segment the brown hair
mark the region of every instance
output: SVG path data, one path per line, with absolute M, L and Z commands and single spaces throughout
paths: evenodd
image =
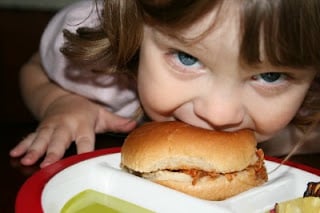
M 64 36 L 66 40 L 65 44 L 61 49 L 62 53 L 75 64 L 98 64 L 102 64 L 107 68 L 106 72 L 117 72 L 135 69 L 137 53 L 141 43 L 143 22 L 140 9 L 134 0 L 105 0 L 103 11 L 96 11 L 99 15 L 101 23 L 98 27 L 94 28 L 81 27 L 77 29 L 76 34 L 72 33 L 68 30 L 64 30 Z
M 62 51 L 70 60 L 79 63 L 103 63 L 108 70 L 117 72 L 126 71 L 135 73 L 137 67 L 139 47 L 143 36 L 143 24 L 148 24 L 172 36 L 179 36 L 179 31 L 185 29 L 214 8 L 219 7 L 223 4 L 236 4 L 240 6 L 241 19 L 240 28 L 241 36 L 240 57 L 241 61 L 249 65 L 256 65 L 260 63 L 260 44 L 264 47 L 266 58 L 272 65 L 317 70 L 317 75 L 308 93 L 302 106 L 304 110 L 293 119 L 293 123 L 300 127 L 307 127 L 320 120 L 320 102 L 319 91 L 320 79 L 319 75 L 320 69 L 320 0 L 310 0 L 306 1 L 298 0 L 244 0 L 234 1 L 210 0 L 104 0 L 104 9 L 101 13 L 101 26 L 95 29 L 79 28 L 76 34 L 65 31 L 64 33 L 67 41 Z

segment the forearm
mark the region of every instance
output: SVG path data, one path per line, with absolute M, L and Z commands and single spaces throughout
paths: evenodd
M 50 104 L 62 97 L 71 94 L 67 91 L 61 88 L 50 80 L 43 70 L 43 68 L 41 65 L 39 54 L 35 54 L 21 69 L 20 74 L 20 85 L 21 93 L 26 105 L 33 114 L 37 119 L 41 120 Z

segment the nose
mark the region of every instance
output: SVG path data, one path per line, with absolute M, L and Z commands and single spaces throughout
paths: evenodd
M 206 122 L 213 128 L 217 130 L 226 130 L 230 128 L 235 128 L 241 125 L 244 119 L 245 115 L 245 107 L 239 94 L 233 93 L 229 94 L 215 93 L 205 96 L 206 97 L 201 97 L 194 101 L 194 113 L 200 118 Z

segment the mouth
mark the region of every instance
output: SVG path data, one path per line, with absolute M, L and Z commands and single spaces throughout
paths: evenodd
M 205 129 L 216 131 L 231 132 L 235 132 L 244 129 L 248 129 L 254 132 L 256 132 L 254 129 L 246 127 L 230 125 L 226 125 L 217 127 L 218 126 L 213 126 L 213 125 L 209 123 L 204 120 L 199 120 L 192 119 L 194 120 L 188 120 L 180 119 L 176 117 L 172 117 L 172 121 L 179 121 L 185 123 L 187 123 L 193 126 Z

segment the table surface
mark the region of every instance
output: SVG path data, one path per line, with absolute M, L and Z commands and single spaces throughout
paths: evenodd
M 24 124 L 15 124 L 7 125 L 1 128 L 2 132 L 1 134 L 4 140 L 0 144 L 0 152 L 1 159 L 0 170 L 5 172 L 2 172 L 3 176 L 0 187 L 1 192 L 0 207 L 0 212 L 7 213 L 14 212 L 14 207 L 16 196 L 19 190 L 22 185 L 35 171 L 39 170 L 38 165 L 32 166 L 23 166 L 19 163 L 19 159 L 10 158 L 8 154 L 9 150 L 22 138 L 29 132 L 35 128 L 35 123 L 26 123 Z M 97 146 L 96 149 L 100 149 L 114 147 L 118 147 L 122 145 L 124 137 L 123 135 L 104 134 L 102 135 L 97 135 L 96 142 Z M 307 155 L 298 155 L 291 158 L 290 161 L 300 163 L 320 169 L 320 154 L 309 154 Z M 73 145 L 67 152 L 65 157 L 67 157 L 75 154 L 75 148 Z

